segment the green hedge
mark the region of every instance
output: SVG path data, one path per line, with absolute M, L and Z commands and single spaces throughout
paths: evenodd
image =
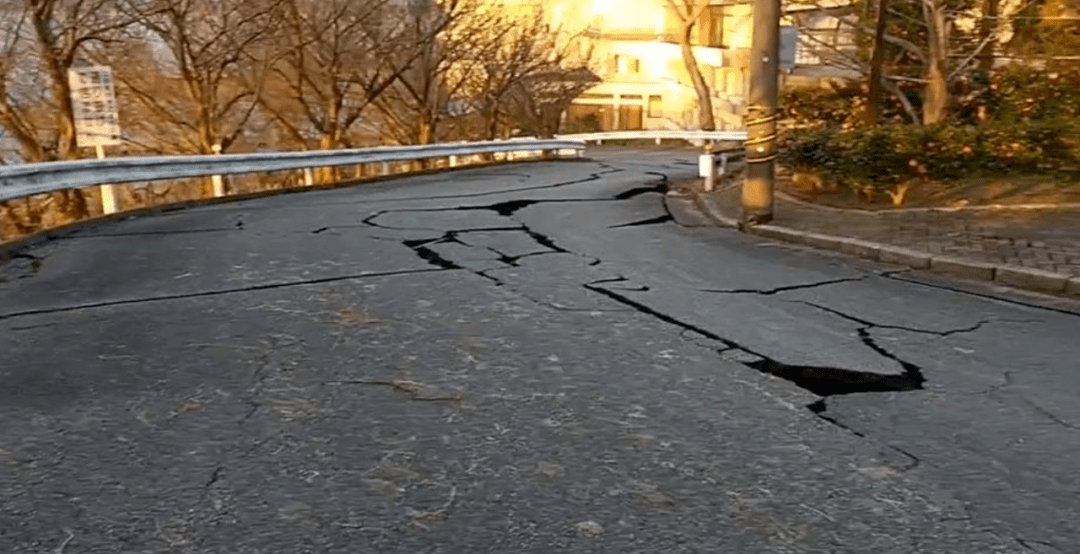
M 1080 171 L 1080 130 L 1073 120 L 1052 120 L 1000 123 L 974 126 L 949 124 L 930 126 L 904 125 L 887 125 L 845 131 L 829 128 L 795 134 L 781 153 L 780 163 L 792 168 L 815 168 L 834 181 L 856 188 L 873 187 L 883 189 L 917 178 L 951 180 L 974 174 L 1035 173 L 1077 175 Z

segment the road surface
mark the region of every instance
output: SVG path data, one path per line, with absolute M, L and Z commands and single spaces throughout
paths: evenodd
M 691 553 L 1080 553 L 1080 308 L 777 244 L 706 225 L 685 200 L 660 193 L 697 172 L 693 151 L 600 149 L 591 160 L 498 166 L 190 209 L 95 226 L 31 248 L 0 268 L 0 551 L 15 553 L 429 553 Z

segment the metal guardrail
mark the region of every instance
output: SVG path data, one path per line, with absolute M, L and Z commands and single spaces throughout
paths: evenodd
M 90 186 L 196 177 L 382 163 L 414 161 L 449 157 L 451 166 L 455 166 L 457 158 L 484 154 L 539 153 L 551 151 L 561 154 L 569 151 L 578 156 L 586 148 L 583 141 L 563 138 L 552 140 L 524 140 L 395 147 L 378 147 L 365 149 L 213 155 L 161 156 L 79 160 L 16 165 L 0 167 L 0 201 L 63 190 Z
M 576 140 L 600 143 L 605 140 L 683 140 L 699 142 L 714 141 L 718 142 L 729 141 L 745 141 L 747 137 L 747 131 L 717 131 L 685 130 L 636 130 L 634 131 L 617 131 L 575 134 L 557 135 L 556 139 L 567 140 Z

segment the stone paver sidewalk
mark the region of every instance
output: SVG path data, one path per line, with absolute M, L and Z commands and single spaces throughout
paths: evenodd
M 1028 268 L 1080 278 L 1080 207 L 1046 208 L 970 208 L 931 210 L 921 209 L 878 211 L 847 210 L 813 205 L 779 194 L 776 199 L 774 225 L 810 232 L 843 237 L 910 249 L 936 256 L 948 256 L 980 263 Z M 722 219 L 738 220 L 741 193 L 738 186 L 728 186 L 713 193 L 698 192 L 703 208 Z

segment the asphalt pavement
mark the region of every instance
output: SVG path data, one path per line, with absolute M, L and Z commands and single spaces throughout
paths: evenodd
M 23 553 L 732 553 L 1080 553 L 1080 306 L 823 253 L 712 227 L 687 198 L 663 193 L 697 173 L 692 149 L 592 150 L 588 160 L 505 165 L 195 208 L 95 225 L 37 245 L 0 265 L 0 552 Z

